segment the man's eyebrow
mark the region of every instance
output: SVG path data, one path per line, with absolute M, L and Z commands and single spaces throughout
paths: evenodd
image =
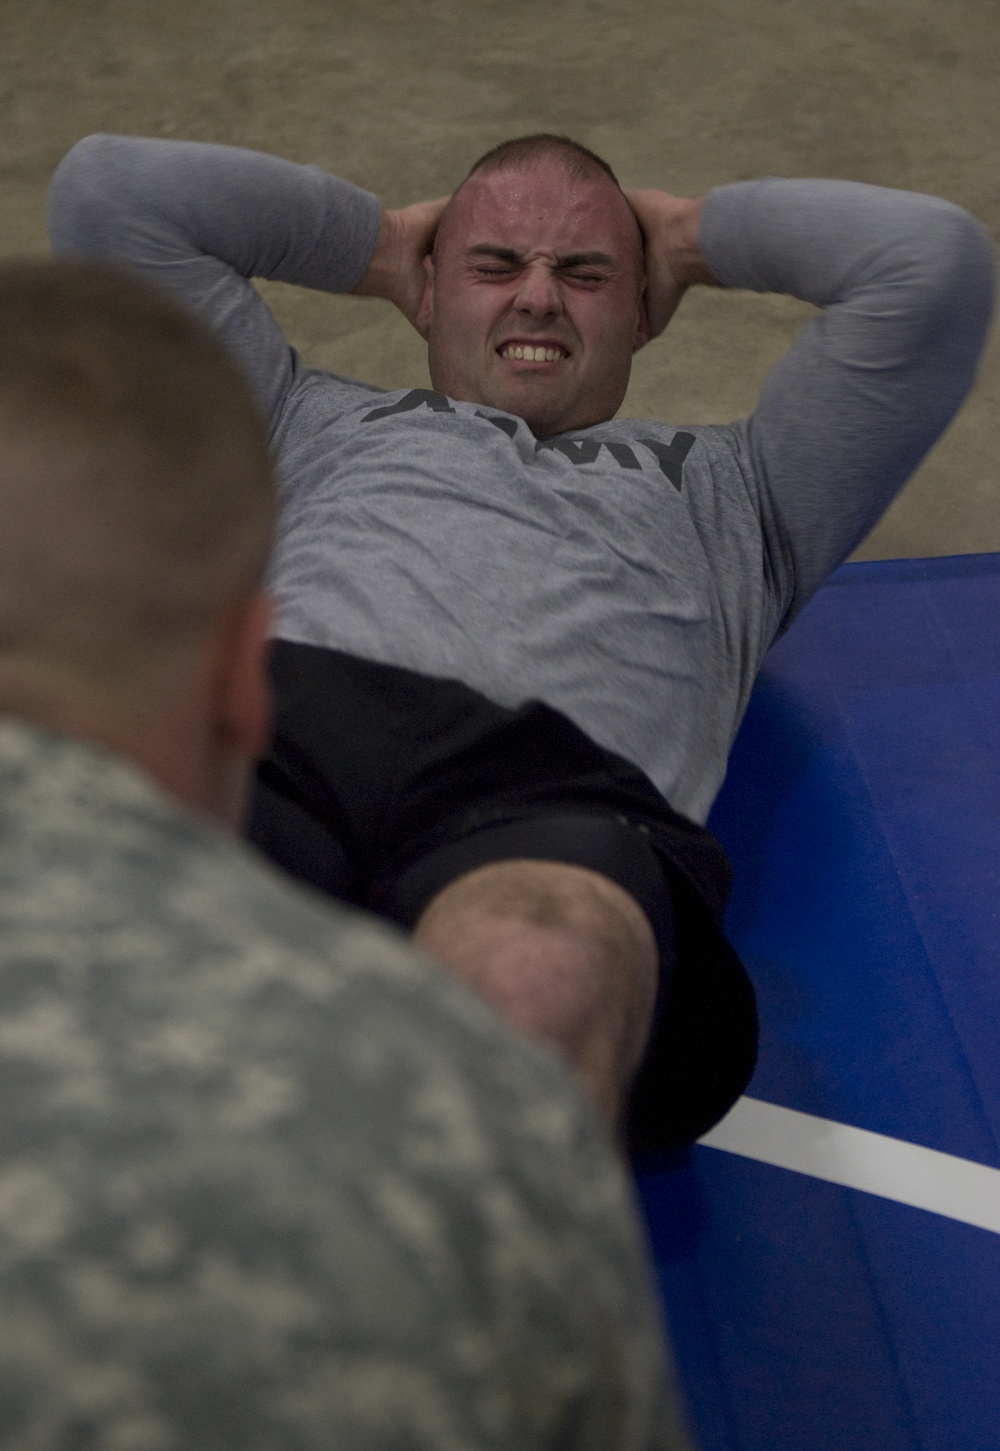
M 523 260 L 522 256 L 513 249 L 487 243 L 473 245 L 467 249 L 467 255 L 474 256 L 489 256 L 513 264 L 520 264 Z
M 560 267 L 596 266 L 614 266 L 614 259 L 607 254 L 598 251 L 568 254 L 557 259 Z
M 614 259 L 601 251 L 591 251 L 568 254 L 557 258 L 557 265 L 561 268 L 585 266 L 614 266 Z M 521 264 L 524 259 L 516 250 L 488 243 L 480 243 L 467 248 L 467 256 L 489 256 L 511 264 Z

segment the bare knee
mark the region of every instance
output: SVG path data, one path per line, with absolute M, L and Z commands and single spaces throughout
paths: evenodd
M 414 940 L 487 1000 L 517 1029 L 549 1045 L 568 1060 L 586 1090 L 608 1119 L 616 1119 L 648 1037 L 656 991 L 658 955 L 650 923 L 636 901 L 614 881 L 588 869 L 555 862 L 518 860 L 484 865 L 450 883 L 427 905 L 414 930 Z

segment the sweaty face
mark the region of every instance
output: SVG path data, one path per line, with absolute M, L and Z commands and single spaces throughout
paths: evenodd
M 617 185 L 604 176 L 575 179 L 549 161 L 525 170 L 474 175 L 457 194 L 442 223 L 431 260 L 421 318 L 428 339 L 430 372 L 434 387 L 459 400 L 490 405 L 523 417 L 539 438 L 610 419 L 624 400 L 634 350 L 646 340 L 641 237 L 634 217 Z

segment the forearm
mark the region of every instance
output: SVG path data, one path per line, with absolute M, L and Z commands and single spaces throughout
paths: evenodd
M 321 171 L 240 148 L 117 136 L 91 136 L 75 146 L 56 170 L 50 193 L 50 229 L 54 251 L 120 260 L 154 273 L 203 257 L 218 259 L 243 278 L 266 277 L 330 291 L 349 291 L 363 274 L 374 251 L 379 223 L 379 204 L 374 197 Z
M 991 257 L 989 242 L 980 224 L 961 208 L 935 197 L 844 181 L 770 179 L 715 188 L 705 199 L 699 235 L 704 260 L 724 286 L 789 294 L 822 307 L 841 306 L 879 323 L 879 342 L 886 342 L 886 326 L 894 323 L 908 334 L 916 322 L 921 332 L 940 323 L 952 330 L 966 306 L 975 319 L 990 295 Z

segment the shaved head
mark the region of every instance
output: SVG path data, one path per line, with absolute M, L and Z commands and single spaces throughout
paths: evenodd
M 493 148 L 478 159 L 470 169 L 466 179 L 476 173 L 512 169 L 520 169 L 544 160 L 550 160 L 561 166 L 568 176 L 580 179 L 602 172 L 618 185 L 618 180 L 610 164 L 590 149 L 566 136 L 550 133 L 536 133 L 527 136 L 510 139 Z
M 434 246 L 462 190 L 472 178 L 506 171 L 511 172 L 524 171 L 545 163 L 557 168 L 568 179 L 579 182 L 609 180 L 628 210 L 630 228 L 634 227 L 637 266 L 641 274 L 643 266 L 643 238 L 641 229 L 625 198 L 616 174 L 610 164 L 596 153 L 569 137 L 553 133 L 535 133 L 503 141 L 477 159 L 452 195 L 439 223 Z

